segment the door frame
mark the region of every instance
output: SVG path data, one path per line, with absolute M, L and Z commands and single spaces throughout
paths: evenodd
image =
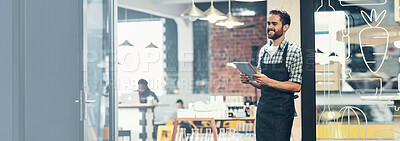
M 302 86 L 301 97 L 302 123 L 302 141 L 316 141 L 316 107 L 315 84 L 315 38 L 314 31 L 315 33 L 314 18 L 314 0 L 300 0 L 301 32 L 301 43 L 303 58 L 303 64 L 302 69 L 303 67 L 302 79 L 303 77 Z
M 118 115 L 117 113 L 118 109 L 117 84 L 117 79 L 116 75 L 117 71 L 117 66 L 115 65 L 119 62 L 117 62 L 116 54 L 117 52 L 116 33 L 118 18 L 118 11 L 117 13 L 118 7 L 117 0 L 110 0 L 110 4 L 109 8 L 112 13 L 109 18 L 113 21 L 108 24 L 109 31 L 112 35 L 112 39 L 110 43 L 109 43 L 111 46 L 110 61 L 115 62 L 110 64 L 109 68 L 112 69 L 109 76 L 110 78 L 110 84 L 109 111 L 109 135 L 110 141 L 117 141 L 118 139 L 118 121 L 117 123 Z
M 116 65 L 117 61 L 115 56 L 117 51 L 116 44 L 115 39 L 116 41 L 116 32 L 117 14 L 117 0 L 109 0 L 107 1 L 103 1 L 103 9 L 104 9 L 102 14 L 105 21 L 111 21 L 103 24 L 107 26 L 106 32 L 108 32 L 112 38 L 106 41 L 102 41 L 111 48 L 106 48 L 105 52 L 109 55 L 109 62 L 108 64 L 110 69 L 109 72 L 109 77 L 110 81 L 109 88 L 109 113 L 108 117 L 109 129 L 108 133 L 109 141 L 116 141 L 118 138 L 118 126 L 117 122 L 118 116 L 117 117 L 118 100 L 116 95 L 117 93 L 116 85 L 117 87 L 116 74 Z M 79 83 L 80 87 L 80 90 L 84 90 L 84 84 L 85 78 L 84 74 L 85 64 L 84 64 L 87 51 L 86 26 L 87 4 L 88 0 L 83 0 L 79 5 L 81 11 L 79 11 L 80 15 L 80 24 L 81 22 L 80 33 L 81 33 L 78 38 L 81 40 L 80 51 L 79 53 L 81 54 L 79 64 L 81 72 L 79 76 L 81 80 Z M 87 129 L 85 129 L 85 120 L 83 116 L 83 121 L 80 121 L 80 141 L 86 141 L 87 137 L 86 132 L 87 134 Z M 83 112 L 86 112 L 85 109 L 82 109 Z M 85 113 L 82 115 L 85 116 Z

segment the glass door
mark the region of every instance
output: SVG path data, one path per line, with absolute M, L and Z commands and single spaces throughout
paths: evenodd
M 111 125 L 114 125 L 114 94 L 114 60 L 114 32 L 113 28 L 114 18 L 114 1 L 112 0 L 107 1 L 103 0 L 85 0 L 84 7 L 84 35 L 83 68 L 83 84 L 84 86 L 82 92 L 83 106 L 83 110 L 85 113 L 82 117 L 84 125 L 84 141 L 103 141 L 114 140 L 115 135 L 113 131 L 115 131 Z
M 400 99 L 398 85 L 398 81 L 400 69 L 400 49 L 399 0 L 314 0 L 315 24 L 315 58 L 316 116 L 316 140 L 400 140 L 400 124 L 399 113 Z

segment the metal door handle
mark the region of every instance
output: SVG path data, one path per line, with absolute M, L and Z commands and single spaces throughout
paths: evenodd
M 86 100 L 86 103 L 95 103 L 97 101 L 95 100 Z
M 79 107 L 81 108 L 79 108 L 80 112 L 80 121 L 83 121 L 83 113 L 84 115 L 83 110 L 83 92 L 81 89 L 80 92 L 79 99 L 74 101 L 75 103 L 79 103 Z
M 74 101 L 75 103 L 79 103 L 80 109 L 80 121 L 87 120 L 87 103 L 94 103 L 97 101 L 95 100 L 87 100 L 87 94 L 84 90 L 80 90 L 80 94 L 79 99 Z
M 80 105 L 80 121 L 87 120 L 87 103 L 94 103 L 97 101 L 95 100 L 87 100 L 87 96 L 86 92 L 85 92 L 82 90 L 80 90 L 80 94 L 79 99 L 74 101 L 75 103 L 79 103 Z
M 87 112 L 88 114 L 87 110 L 88 112 L 87 108 L 88 110 L 87 106 L 87 103 L 94 103 L 97 101 L 95 100 L 88 100 L 87 98 L 87 94 L 84 90 L 83 92 L 84 102 L 84 119 L 87 120 L 88 116 Z

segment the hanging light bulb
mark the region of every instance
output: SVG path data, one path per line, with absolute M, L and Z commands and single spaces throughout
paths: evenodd
M 224 26 L 228 28 L 232 28 L 236 26 L 241 26 L 245 24 L 239 19 L 235 17 L 231 14 L 231 0 L 229 0 L 229 11 L 227 15 L 227 19 L 223 20 L 220 21 L 215 24 L 219 26 Z
M 128 46 L 133 47 L 133 43 L 132 45 L 128 40 L 125 40 L 124 42 L 119 45 L 120 46 Z M 127 24 L 127 8 L 125 8 L 125 21 Z M 126 0 L 125 0 L 125 4 L 126 4 Z
M 232 15 L 230 11 L 227 16 L 227 19 L 221 21 L 216 23 L 216 25 L 220 26 L 224 26 L 228 28 L 232 28 L 236 26 L 241 26 L 245 24 L 237 18 L 233 16 Z
M 200 18 L 200 20 L 207 20 L 211 23 L 214 23 L 218 21 L 218 20 L 222 20 L 227 18 L 224 14 L 214 7 L 213 2 L 213 0 L 211 0 L 211 5 L 204 13 L 208 16 L 205 18 Z
M 181 17 L 187 18 L 192 21 L 196 21 L 197 19 L 206 17 L 207 15 L 202 11 L 198 8 L 195 6 L 194 1 L 195 0 L 192 0 L 192 5 L 186 10 L 181 14 Z

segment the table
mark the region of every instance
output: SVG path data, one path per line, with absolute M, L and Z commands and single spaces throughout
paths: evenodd
M 394 130 L 396 131 L 400 131 L 400 99 L 400 95 L 393 95 L 389 96 L 363 96 L 359 97 L 363 100 L 372 101 L 394 101 L 394 113 L 393 117 L 394 121 Z M 394 135 L 395 141 L 400 141 L 399 135 L 395 133 Z
M 243 118 L 215 118 L 216 121 L 227 121 L 230 120 L 228 121 L 235 120 L 240 120 L 249 121 L 253 121 L 257 118 L 253 117 L 247 117 Z
M 153 137 L 154 131 L 154 108 L 160 106 L 168 106 L 168 104 L 119 104 L 118 107 L 118 117 L 119 127 L 124 129 L 122 130 L 130 130 L 131 132 L 132 140 L 150 141 L 154 141 Z

